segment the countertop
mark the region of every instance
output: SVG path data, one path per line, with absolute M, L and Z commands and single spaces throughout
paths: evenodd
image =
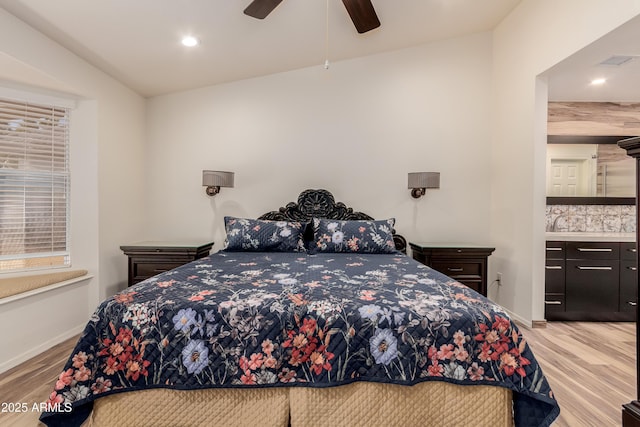
M 635 242 L 636 238 L 636 233 L 598 232 L 546 232 L 546 240 L 563 241 L 591 241 L 596 242 L 600 241 L 617 242 Z

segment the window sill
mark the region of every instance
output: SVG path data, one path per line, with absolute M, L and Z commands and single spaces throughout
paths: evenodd
M 23 291 L 4 297 L 0 298 L 0 305 L 5 304 L 36 295 L 60 288 L 68 286 L 85 281 L 87 281 L 93 277 L 93 275 L 87 274 L 85 270 L 85 274 L 65 280 L 57 281 L 31 289 Z M 36 275 L 38 276 L 33 276 L 35 281 L 45 275 Z M 0 283 L 4 280 L 8 281 L 7 285 L 10 286 L 9 281 L 11 279 L 0 279 Z M 24 280 L 27 277 L 31 277 L 31 276 L 19 277 Z

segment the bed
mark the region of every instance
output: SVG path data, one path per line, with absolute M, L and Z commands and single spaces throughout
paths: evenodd
M 406 240 L 394 232 L 394 219 L 376 220 L 337 201 L 327 190 L 305 190 L 296 201 L 254 219 L 225 217 L 227 237 L 224 250 L 147 280 L 104 301 L 93 314 L 53 388 L 42 421 L 49 426 L 91 425 L 95 426 L 126 425 L 312 426 L 425 425 L 549 426 L 560 412 L 551 390 L 525 339 L 503 309 L 469 288 L 405 256 Z

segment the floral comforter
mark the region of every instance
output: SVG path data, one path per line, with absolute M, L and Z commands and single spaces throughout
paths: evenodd
M 217 387 L 328 386 L 360 381 L 373 381 L 408 385 L 432 379 L 461 384 L 486 384 L 513 389 L 515 425 L 548 426 L 560 412 L 553 394 L 527 343 L 516 326 L 499 306 L 455 281 L 400 254 L 326 254 L 221 252 L 151 278 L 103 302 L 92 316 L 52 391 L 48 407 L 62 409 L 42 414 L 41 420 L 49 425 L 78 425 L 88 416 L 95 398 L 116 392 L 158 387 L 185 389 Z

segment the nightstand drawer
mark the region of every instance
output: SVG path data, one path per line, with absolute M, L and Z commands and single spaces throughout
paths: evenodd
M 150 263 L 142 262 L 144 263 L 138 263 L 134 262 L 133 266 L 134 270 L 134 279 L 140 278 L 145 279 L 170 270 L 185 264 L 185 262 L 163 263 L 162 262 Z
M 432 261 L 432 268 L 453 278 L 459 278 L 467 276 L 472 276 L 475 278 L 481 278 L 482 270 L 482 264 L 480 263 L 457 262 L 445 261 Z

